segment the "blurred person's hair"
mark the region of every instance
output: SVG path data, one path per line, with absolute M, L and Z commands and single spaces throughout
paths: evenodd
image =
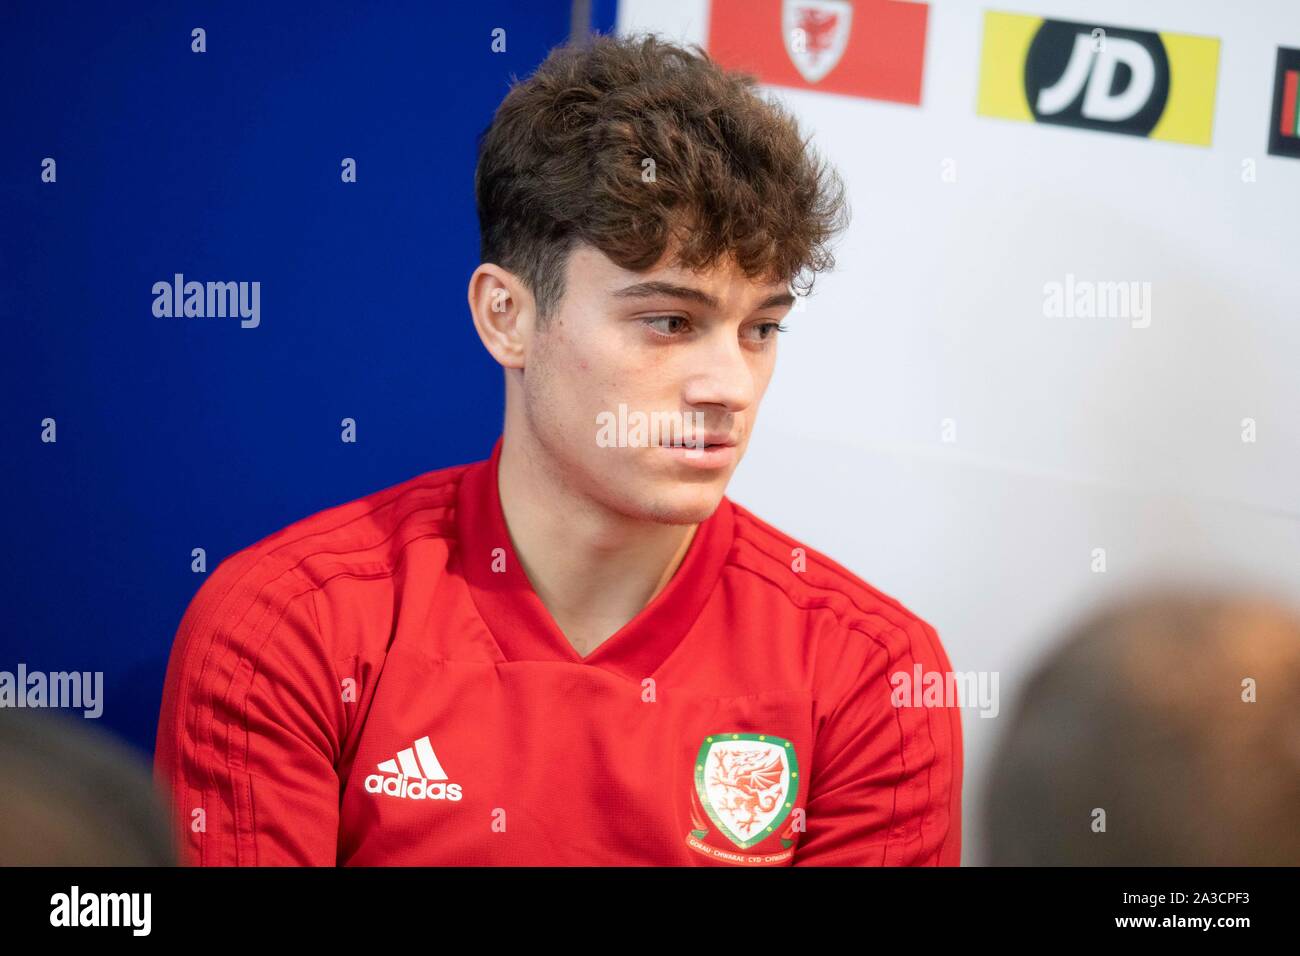
M 599 250 L 624 269 L 641 272 L 657 264 L 672 241 L 678 243 L 674 263 L 699 271 L 730 254 L 750 279 L 789 283 L 799 292 L 809 291 L 816 273 L 834 267 L 828 241 L 848 223 L 848 208 L 840 177 L 809 151 L 791 112 L 755 94 L 752 75 L 722 70 L 698 45 L 688 49 L 651 35 L 624 38 L 597 34 L 580 44 L 556 48 L 529 78 L 512 86 L 479 141 L 475 186 L 482 258 L 518 275 L 536 299 L 539 322 L 544 322 L 563 297 L 566 257 L 578 240 Z M 646 182 L 647 160 L 653 160 L 653 181 Z
M 987 863 L 994 865 L 1300 865 L 1300 620 L 1289 610 L 1261 598 L 1163 590 L 1098 613 L 1080 625 L 1029 679 L 991 765 L 984 815 Z M 1093 832 L 1093 813 L 1105 810 L 1105 832 Z M 1256 701 L 1243 701 L 1246 679 L 1254 681 Z
M 0 866 L 156 866 L 176 864 L 167 816 L 155 792 L 147 763 L 106 731 L 95 729 L 59 713 L 0 708 Z

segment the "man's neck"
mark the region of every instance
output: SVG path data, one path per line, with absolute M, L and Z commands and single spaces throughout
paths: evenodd
M 672 578 L 690 546 L 698 525 L 675 525 L 637 520 L 612 512 L 578 495 L 536 455 L 505 439 L 499 462 L 498 491 L 512 545 L 536 594 L 580 656 L 586 656 L 640 612 Z

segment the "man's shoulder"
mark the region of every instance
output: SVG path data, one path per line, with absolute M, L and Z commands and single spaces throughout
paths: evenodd
M 455 538 L 455 508 L 460 480 L 475 461 L 427 471 L 348 501 L 320 509 L 290 523 L 230 555 L 213 574 L 267 580 L 291 577 L 317 589 L 336 575 L 349 573 L 380 574 L 399 565 L 404 550 L 414 541 L 443 541 Z
M 787 533 L 728 498 L 735 516 L 735 541 L 732 551 L 732 563 L 765 580 L 795 606 L 810 611 L 831 610 L 839 619 L 841 624 L 873 633 L 881 629 L 932 630 L 926 621 L 899 600 L 875 587 L 826 554 Z

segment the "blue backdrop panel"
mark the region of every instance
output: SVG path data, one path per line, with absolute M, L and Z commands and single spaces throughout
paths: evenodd
M 0 320 L 5 330 L 2 433 L 11 531 L 1 562 L 8 616 L 0 635 L 0 669 L 104 671 L 104 724 L 150 754 L 167 654 L 184 609 L 205 576 L 191 572 L 191 549 L 206 549 L 209 573 L 226 556 L 300 517 L 432 469 L 488 455 L 502 417 L 501 375 L 473 332 L 465 301 L 467 278 L 479 260 L 472 184 L 477 141 L 512 79 L 529 74 L 570 29 L 567 1 L 522 3 L 139 4 L 7 3 L 0 35 L 0 129 Z M 238 318 L 155 317 L 152 286 L 178 273 L 188 281 L 260 283 L 260 325 L 245 329 Z M 357 442 L 341 441 L 342 419 L 356 419 Z M 206 53 L 191 52 L 193 28 L 206 30 Z M 345 157 L 357 162 L 357 183 L 340 180 Z M 45 418 L 56 420 L 57 443 L 40 441 Z M 56 160 L 57 182 L 41 182 L 46 157 Z M 491 49 L 496 29 L 505 31 L 505 52 Z

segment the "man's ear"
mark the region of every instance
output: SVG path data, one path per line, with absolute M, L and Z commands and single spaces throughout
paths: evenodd
M 534 329 L 536 306 L 533 297 L 516 275 L 492 263 L 481 263 L 470 277 L 468 288 L 468 303 L 476 329 L 486 349 L 505 368 L 524 368 L 528 344 Z

